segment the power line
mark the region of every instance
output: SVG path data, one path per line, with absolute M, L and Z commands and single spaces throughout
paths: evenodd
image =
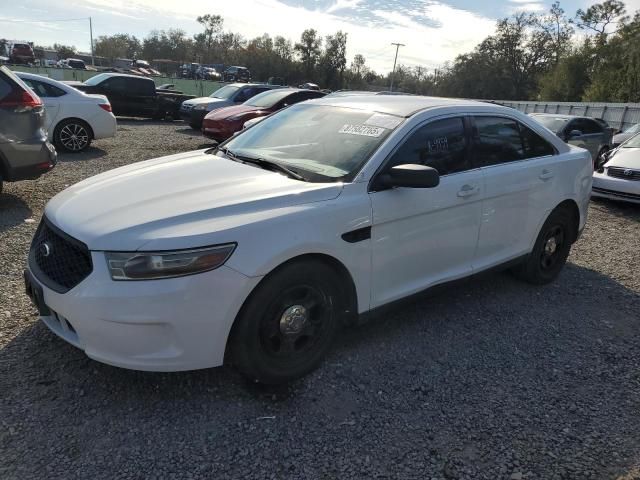
M 51 19 L 43 20 L 37 20 L 15 19 L 0 19 L 0 22 L 24 23 L 56 23 L 60 22 L 79 21 L 86 21 L 88 17 L 80 17 L 82 18 L 67 19 L 49 20 Z

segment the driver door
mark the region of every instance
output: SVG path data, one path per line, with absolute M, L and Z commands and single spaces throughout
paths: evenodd
M 473 262 L 477 246 L 481 219 L 481 204 L 484 187 L 482 172 L 472 166 L 470 154 L 470 137 L 466 119 L 459 116 L 438 119 L 419 126 L 402 141 L 379 174 L 396 165 L 405 164 L 420 164 L 433 167 L 441 174 L 440 184 L 433 188 L 395 188 L 370 192 L 373 213 L 372 240 L 372 291 L 371 306 L 375 307 L 420 291 L 433 285 L 469 275 L 473 270 Z

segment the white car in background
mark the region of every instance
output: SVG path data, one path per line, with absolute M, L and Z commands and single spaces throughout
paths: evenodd
M 531 118 L 515 110 L 485 103 L 440 98 L 371 95 L 305 101 L 277 112 L 218 147 L 135 163 L 83 180 L 50 200 L 31 246 L 25 278 L 27 291 L 48 328 L 95 360 L 137 370 L 174 371 L 218 366 L 226 359 L 247 376 L 265 383 L 280 383 L 303 375 L 317 366 L 334 341 L 340 325 L 381 306 L 434 286 L 502 265 L 513 267 L 519 277 L 537 285 L 551 282 L 560 274 L 571 248 L 586 224 L 593 170 L 590 152 L 567 144 Z
M 117 123 L 108 99 L 105 95 L 86 94 L 70 86 L 52 79 L 39 75 L 21 72 L 14 72 L 23 81 L 40 97 L 44 104 L 46 117 L 45 121 L 49 139 L 54 143 L 59 150 L 75 153 L 83 151 L 90 146 L 92 140 L 116 136 Z
M 607 154 L 605 163 L 594 173 L 592 193 L 593 196 L 636 203 L 640 203 L 640 134 L 636 134 L 614 150 Z

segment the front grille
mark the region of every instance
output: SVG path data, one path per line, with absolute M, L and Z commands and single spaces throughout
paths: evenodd
M 56 292 L 65 293 L 77 285 L 92 272 L 92 264 L 90 252 L 85 244 L 71 237 L 52 225 L 44 216 L 32 241 L 29 257 L 29 264 L 34 275 L 43 283 Z
M 630 180 L 640 181 L 640 170 L 630 169 L 619 167 L 609 167 L 607 170 L 607 175 L 611 177 L 619 178 L 623 179 Z
M 181 106 L 180 110 L 187 112 L 193 109 L 194 107 L 195 106 L 191 104 L 187 104 L 183 103 Z

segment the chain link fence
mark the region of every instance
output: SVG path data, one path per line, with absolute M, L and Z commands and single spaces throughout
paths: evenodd
M 523 101 L 503 101 L 497 100 L 496 103 L 516 109 L 524 113 L 532 113 L 537 112 L 541 113 L 562 114 L 600 118 L 604 120 L 613 128 L 623 130 L 637 123 L 640 123 L 640 103 L 611 103 L 593 102 L 589 103 L 567 102 L 545 102 Z

